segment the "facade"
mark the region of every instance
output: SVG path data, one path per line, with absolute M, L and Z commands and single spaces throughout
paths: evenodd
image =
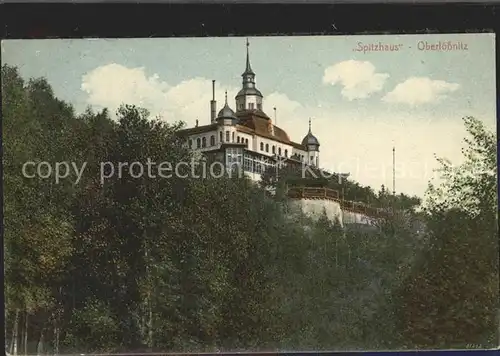
M 300 166 L 304 164 L 319 167 L 319 140 L 312 134 L 311 125 L 311 120 L 309 120 L 309 131 L 300 143 L 293 141 L 284 130 L 275 125 L 265 111 L 262 94 L 256 87 L 255 74 L 251 67 L 249 52 L 249 44 L 247 40 L 246 68 L 242 75 L 242 87 L 236 96 L 234 104 L 234 111 L 229 104 L 226 91 L 224 107 L 217 113 L 217 104 L 215 98 L 215 81 L 213 81 L 213 97 L 210 103 L 210 123 L 206 125 L 197 125 L 179 132 L 185 139 L 188 146 L 194 150 L 223 163 L 228 171 L 237 167 L 242 168 L 243 172 L 253 180 L 259 181 L 264 171 L 279 164 Z

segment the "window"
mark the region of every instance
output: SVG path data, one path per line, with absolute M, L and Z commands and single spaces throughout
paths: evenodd
M 235 142 L 235 134 L 233 131 L 232 136 L 232 142 Z
M 257 104 L 257 109 L 260 110 L 262 110 L 262 104 L 260 103 Z
M 273 144 L 272 149 L 272 153 L 275 154 L 276 152 L 276 148 Z
M 282 151 L 281 153 L 281 148 L 282 147 L 278 148 L 278 155 L 281 156 Z
M 258 174 L 261 174 L 263 170 L 262 164 L 256 160 L 254 168 L 255 166 L 254 172 Z
M 262 141 L 260 144 L 260 150 L 263 151 L 264 151 L 264 144 Z
M 240 138 L 241 137 L 237 136 L 237 143 L 240 143 Z
M 245 143 L 248 148 L 248 139 L 245 139 Z
M 206 146 L 206 137 L 203 137 L 202 140 L 202 147 L 205 148 Z
M 210 144 L 211 146 L 215 146 L 215 135 L 212 135 L 210 139 Z
M 254 109 L 254 103 L 249 103 L 249 109 L 252 110 Z
M 228 131 L 226 131 L 226 142 L 229 142 L 230 140 L 230 132 Z
M 197 138 L 197 148 L 200 148 L 201 146 L 201 139 L 199 138 Z
M 245 157 L 244 160 L 244 168 L 243 166 L 244 171 L 251 172 L 253 171 L 253 161 L 251 157 Z
M 192 148 L 193 143 L 192 139 L 189 139 L 189 148 Z
M 288 157 L 288 152 L 286 148 L 284 152 L 285 153 L 285 157 Z
M 312 155 L 310 158 L 310 162 L 313 163 L 314 162 L 314 158 Z
M 269 144 L 266 144 L 265 147 L 265 151 L 268 152 L 269 152 Z
M 226 149 L 226 168 L 230 169 L 231 170 L 236 169 L 242 165 L 243 161 L 242 149 L 240 148 L 230 148 Z
M 220 135 L 219 140 L 221 144 L 223 141 L 223 135 L 222 131 L 218 134 L 220 134 L 219 137 Z
M 243 110 L 244 108 L 244 104 L 240 103 L 239 105 L 238 103 L 238 108 L 239 110 Z

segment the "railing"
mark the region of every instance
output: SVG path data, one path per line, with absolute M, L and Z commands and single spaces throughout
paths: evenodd
M 362 203 L 340 199 L 339 191 L 328 188 L 304 187 L 293 187 L 288 189 L 287 194 L 288 197 L 294 199 L 306 199 L 329 200 L 338 202 L 343 210 L 368 216 L 379 217 L 386 215 L 386 214 L 382 209 L 374 208 Z
M 340 196 L 338 191 L 333 189 L 325 188 L 301 187 L 292 187 L 294 188 L 289 188 L 288 192 L 288 196 L 292 198 L 305 199 L 323 199 L 336 200 L 340 200 Z

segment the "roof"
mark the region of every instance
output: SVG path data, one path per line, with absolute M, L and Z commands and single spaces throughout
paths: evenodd
M 307 146 L 311 145 L 320 146 L 318 139 L 312 134 L 311 127 L 311 117 L 309 120 L 309 129 L 308 133 L 304 138 L 302 141 L 302 145 Z
M 302 141 L 302 145 L 306 146 L 307 145 L 313 145 L 320 146 L 318 139 L 309 131 L 309 132 L 304 138 Z
M 227 99 L 227 90 L 225 93 L 225 104 L 223 108 L 219 111 L 217 118 L 225 118 L 236 119 L 234 111 L 229 107 Z
M 301 150 L 306 150 L 306 147 L 290 140 L 290 138 L 286 132 L 272 123 L 271 119 L 263 112 L 259 110 L 246 110 L 235 113 L 239 119 L 239 123 L 237 126 L 237 130 L 251 134 L 255 134 L 273 140 L 290 145 Z
M 200 126 L 179 130 L 178 133 L 180 135 L 189 135 L 207 132 L 213 131 L 217 129 L 218 125 L 217 123 L 212 123 L 212 124 Z
M 225 105 L 219 112 L 217 118 L 235 118 L 234 114 L 235 114 L 233 110 L 228 106 L 227 101 Z
M 263 97 L 262 93 L 257 89 L 255 88 L 249 87 L 251 88 L 243 88 L 237 93 L 236 98 L 243 96 L 250 95 L 256 95 L 260 97 Z
M 253 135 L 253 134 L 286 144 L 300 150 L 307 151 L 307 149 L 304 145 L 291 141 L 287 133 L 282 129 L 273 124 L 270 118 L 263 112 L 259 110 L 247 110 L 234 113 L 238 120 L 236 127 L 237 131 Z M 203 133 L 217 130 L 219 125 L 218 123 L 212 123 L 212 124 L 179 130 L 178 134 L 182 136 L 186 135 L 190 135 Z

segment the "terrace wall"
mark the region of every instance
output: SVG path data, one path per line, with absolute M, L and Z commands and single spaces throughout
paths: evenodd
M 381 210 L 372 208 L 365 204 L 344 200 L 340 199 L 338 191 L 326 188 L 294 187 L 287 190 L 287 195 L 290 199 L 290 205 L 300 207 L 303 212 L 317 220 L 325 211 L 328 218 L 333 221 L 338 220 L 342 227 L 352 224 L 369 225 L 375 225 L 378 220 L 383 216 Z

